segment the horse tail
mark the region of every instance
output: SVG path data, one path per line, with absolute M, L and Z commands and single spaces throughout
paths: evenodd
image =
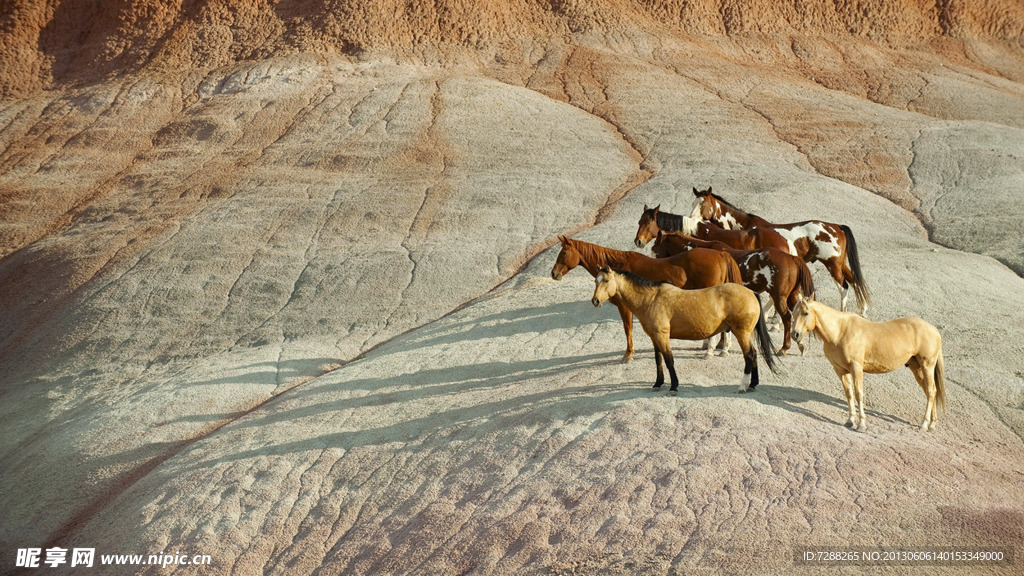
M 944 364 L 942 351 L 940 347 L 934 370 L 934 377 L 936 389 L 936 403 L 938 407 L 942 408 L 943 412 L 945 411 L 945 404 L 946 400 L 944 386 Z
M 815 291 L 812 273 L 804 260 L 795 256 L 791 256 L 797 266 L 798 276 L 796 286 L 802 293 L 806 299 L 814 295 Z
M 726 275 L 726 282 L 729 283 L 743 284 L 742 274 L 735 259 L 729 253 L 722 251 L 720 253 L 726 265 L 727 270 Z
M 771 371 L 776 374 L 778 373 L 777 367 L 774 358 L 778 354 L 772 343 L 767 329 L 764 317 L 763 308 L 759 295 L 755 294 L 759 308 L 759 317 L 755 328 L 757 335 L 757 342 L 765 362 Z
M 863 309 L 865 304 L 871 304 L 870 294 L 864 278 L 859 259 L 858 249 L 855 238 L 851 229 L 845 225 L 839 225 L 847 239 L 847 257 L 853 276 L 853 285 L 858 305 Z

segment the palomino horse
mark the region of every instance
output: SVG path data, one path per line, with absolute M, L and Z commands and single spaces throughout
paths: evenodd
M 651 280 L 668 282 L 681 288 L 702 288 L 727 283 L 741 283 L 742 279 L 735 261 L 728 255 L 716 250 L 704 249 L 662 259 L 652 258 L 639 253 L 615 250 L 559 235 L 562 248 L 551 271 L 552 278 L 557 280 L 574 268 L 581 265 L 595 278 L 602 266 L 612 266 L 629 271 Z M 622 362 L 630 362 L 634 351 L 632 335 L 632 313 L 616 299 L 612 303 L 618 307 L 627 340 L 627 346 Z
M 691 216 L 712 222 L 724 228 L 746 230 L 757 228 L 771 228 L 783 236 L 789 245 L 789 251 L 809 262 L 818 260 L 826 267 L 836 284 L 841 296 L 841 310 L 846 310 L 849 288 L 852 284 L 861 315 L 865 314 L 870 301 L 870 295 L 860 266 L 857 245 L 851 229 L 847 226 L 816 220 L 812 220 L 786 224 L 775 224 L 753 214 L 746 213 L 713 193 L 710 187 L 702 192 L 693 187 L 695 199 Z
M 745 359 L 744 374 L 738 392 L 753 391 L 759 383 L 756 344 L 761 347 L 765 363 L 774 372 L 773 350 L 765 325 L 758 297 L 751 290 L 736 284 L 726 284 L 698 290 L 683 290 L 666 283 L 654 282 L 624 271 L 617 271 L 603 266 L 596 278 L 592 303 L 597 306 L 612 298 L 616 298 L 635 314 L 654 345 L 657 373 L 654 389 L 660 388 L 664 382 L 662 359 L 668 369 L 671 381 L 670 392 L 678 391 L 678 381 L 669 339 L 700 340 L 729 330 L 735 335 Z M 756 331 L 756 343 L 753 336 Z
M 935 327 L 919 318 L 906 317 L 884 322 L 871 322 L 855 314 L 838 311 L 811 299 L 800 299 L 793 311 L 793 333 L 798 340 L 806 333 L 814 333 L 822 340 L 824 352 L 840 379 L 849 405 L 849 427 L 855 427 L 857 419 L 856 405 L 859 404 L 859 429 L 862 433 L 866 428 L 864 406 L 863 373 L 890 373 L 902 366 L 909 367 L 926 395 L 927 403 L 921 430 L 926 431 L 933 428 L 936 417 L 936 403 L 941 407 L 945 406 L 944 373 L 941 335 Z
M 757 250 L 735 250 L 724 244 L 696 239 L 679 233 L 667 233 L 659 231 L 651 250 L 658 257 L 666 257 L 681 253 L 697 247 L 719 249 L 729 253 L 737 263 L 745 286 L 756 293 L 768 292 L 784 328 L 784 341 L 779 353 L 784 355 L 791 346 L 791 311 L 801 293 L 807 297 L 815 293 L 812 276 L 805 262 L 801 259 L 786 252 L 772 248 Z M 803 342 L 797 342 L 802 355 L 804 350 Z

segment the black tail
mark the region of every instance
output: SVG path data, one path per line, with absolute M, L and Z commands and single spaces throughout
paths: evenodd
M 757 333 L 757 342 L 765 362 L 771 371 L 776 374 L 778 373 L 775 359 L 777 352 L 772 343 L 764 319 L 763 309 L 759 295 L 757 298 L 759 306 L 759 317 L 755 328 Z
M 798 269 L 798 277 L 797 286 L 805 298 L 808 298 L 814 295 L 815 291 L 812 274 L 805 261 L 801 258 L 795 256 L 791 256 L 796 264 Z
M 854 278 L 852 282 L 855 292 L 855 296 L 860 307 L 863 308 L 865 304 L 871 304 L 870 294 L 864 278 L 859 260 L 857 245 L 852 231 L 847 225 L 840 225 L 841 230 L 843 231 L 847 239 L 847 259 Z

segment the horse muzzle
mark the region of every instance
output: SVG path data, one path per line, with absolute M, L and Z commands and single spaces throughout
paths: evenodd
M 599 308 L 602 304 L 602 303 L 597 297 L 593 297 L 591 301 L 594 306 Z
M 639 248 L 643 248 L 645 243 L 641 241 L 639 237 L 638 237 L 634 240 L 634 244 Z
M 551 276 L 554 280 L 559 281 L 560 281 L 563 275 L 564 274 L 555 270 L 551 270 Z

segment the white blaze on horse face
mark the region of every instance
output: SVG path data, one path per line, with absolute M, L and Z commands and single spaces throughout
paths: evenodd
M 693 206 L 690 217 L 698 219 L 702 218 L 701 217 L 701 213 L 703 205 L 703 199 L 699 197 L 696 197 L 693 203 Z

